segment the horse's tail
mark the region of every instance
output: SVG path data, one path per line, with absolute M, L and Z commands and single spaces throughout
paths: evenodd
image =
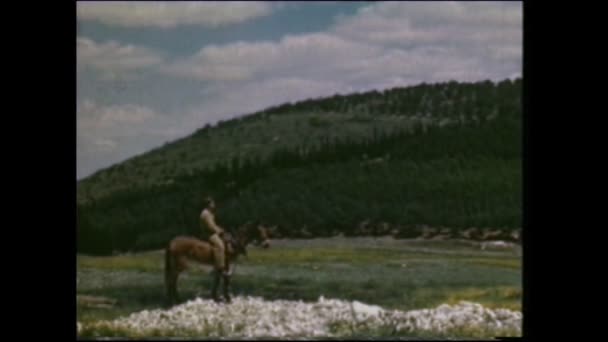
M 171 252 L 171 242 L 165 247 L 165 267 L 164 269 L 165 283 L 168 299 L 170 300 L 174 299 L 172 298 L 174 291 L 175 283 L 174 285 L 175 263 L 175 259 Z

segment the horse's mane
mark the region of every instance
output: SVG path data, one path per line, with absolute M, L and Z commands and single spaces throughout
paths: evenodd
M 235 250 L 236 254 L 247 254 L 246 248 L 249 243 L 255 238 L 255 234 L 258 228 L 258 224 L 254 222 L 247 222 L 234 230 L 234 233 L 229 233 L 229 242 Z
M 237 228 L 235 232 L 237 237 L 243 237 L 250 238 L 252 237 L 252 233 L 254 232 L 256 228 L 256 224 L 254 223 L 248 222 L 242 225 L 241 225 Z

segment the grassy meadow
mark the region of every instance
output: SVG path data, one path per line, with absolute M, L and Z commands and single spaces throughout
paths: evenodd
M 240 257 L 233 276 L 231 289 L 232 295 L 261 297 L 265 300 L 298 300 L 315 302 L 319 297 L 357 301 L 387 309 L 410 310 L 430 308 L 443 304 L 455 304 L 463 300 L 477 303 L 489 308 L 504 308 L 521 311 L 522 292 L 521 248 L 498 250 L 481 250 L 478 245 L 468 241 L 397 240 L 390 237 L 372 238 L 334 238 L 299 240 L 273 240 L 270 248 L 265 250 L 249 246 L 249 257 Z M 117 300 L 116 304 L 110 307 L 99 308 L 78 304 L 77 319 L 81 323 L 120 318 L 139 311 L 166 308 L 163 279 L 163 251 L 146 252 L 103 257 L 77 256 L 77 295 L 101 296 Z M 182 301 L 187 301 L 197 297 L 210 298 L 211 267 L 194 265 L 179 278 L 178 287 Z

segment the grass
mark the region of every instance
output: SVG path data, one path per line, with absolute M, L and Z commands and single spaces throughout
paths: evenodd
M 521 310 L 522 287 L 521 260 L 519 251 L 483 251 L 474 246 L 453 241 L 395 240 L 391 238 L 332 238 L 305 240 L 275 240 L 268 251 L 250 247 L 248 257 L 239 259 L 232 282 L 232 294 L 262 297 L 267 300 L 285 299 L 315 301 L 322 295 L 328 298 L 355 300 L 391 309 L 410 310 L 435 307 L 443 303 L 455 304 L 462 300 L 473 301 L 488 307 Z M 114 319 L 136 311 L 156 309 L 164 306 L 163 251 L 105 257 L 78 256 L 78 294 L 95 295 L 116 299 L 119 303 L 110 310 L 77 306 L 77 318 L 81 323 L 104 319 Z M 180 276 L 178 287 L 183 301 L 198 296 L 208 298 L 212 280 L 209 267 L 195 267 Z
M 147 272 L 162 271 L 164 263 L 163 256 L 164 251 L 151 251 L 153 252 L 148 252 L 133 254 L 124 254 L 115 256 L 99 257 L 94 257 L 81 255 L 77 256 L 77 263 L 79 268 L 87 269 L 120 270 L 129 270 Z

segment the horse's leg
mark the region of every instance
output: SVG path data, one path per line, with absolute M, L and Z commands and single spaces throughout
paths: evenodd
M 169 301 L 169 305 L 174 305 L 178 303 L 179 302 L 179 298 L 177 290 L 177 280 L 179 276 L 180 270 L 175 269 L 169 276 L 167 280 L 167 296 Z
M 173 276 L 172 281 L 171 279 L 172 285 L 172 294 L 171 294 L 173 302 L 172 304 L 174 304 L 179 303 L 180 299 L 179 298 L 177 287 L 177 283 L 181 270 L 178 269 Z
M 223 283 L 224 297 L 226 301 L 226 302 L 230 303 L 231 302 L 231 298 L 229 293 L 230 277 L 229 275 L 223 275 Z
M 182 272 L 186 270 L 187 266 L 186 258 L 182 257 L 178 257 L 177 260 L 176 264 L 176 268 L 174 276 L 172 280 L 172 285 L 173 285 L 172 289 L 173 293 L 172 293 L 174 300 L 175 304 L 180 302 L 180 300 L 177 288 L 177 284 L 179 277 Z
M 219 284 L 220 278 L 220 271 L 216 269 L 215 269 L 213 273 L 214 280 L 213 282 L 211 294 L 214 301 L 219 302 L 219 298 L 217 294 L 217 289 Z
M 178 271 L 173 269 L 171 273 L 166 275 L 166 286 L 168 303 L 169 305 L 173 305 L 176 303 L 177 299 L 176 285 L 177 281 Z
M 181 270 L 177 261 L 177 257 L 172 254 L 167 247 L 166 254 L 165 274 L 166 292 L 167 298 L 170 305 L 174 305 L 177 300 L 177 279 Z

